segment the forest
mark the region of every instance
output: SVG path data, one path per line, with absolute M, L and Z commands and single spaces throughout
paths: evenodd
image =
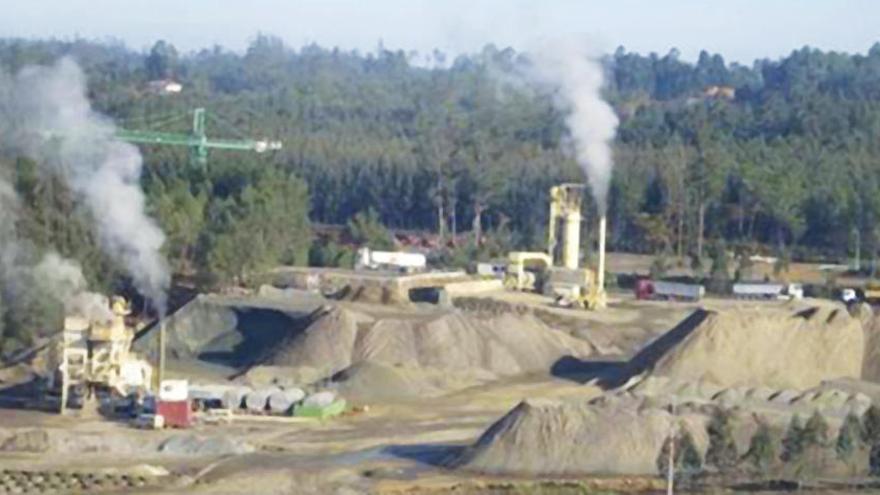
M 489 45 L 478 53 L 452 57 L 434 51 L 428 64 L 414 54 L 378 48 L 369 54 L 310 45 L 293 49 L 271 35 L 258 35 L 243 54 L 216 47 L 183 54 L 164 40 L 141 52 L 114 41 L 0 39 L 0 70 L 11 75 L 31 64 L 48 64 L 71 56 L 87 73 L 91 104 L 122 128 L 190 132 L 193 108 L 207 108 L 209 137 L 280 139 L 284 148 L 262 154 L 211 150 L 207 165 L 195 163 L 186 147 L 143 145 L 143 183 L 150 211 L 167 235 L 165 253 L 176 275 L 206 287 L 243 283 L 265 268 L 282 263 L 335 265 L 350 262 L 350 247 L 312 233 L 318 226 L 342 226 L 349 243 L 389 243 L 386 229 L 433 232 L 440 237 L 445 260 L 490 259 L 512 248 L 544 249 L 548 187 L 563 181 L 586 181 L 571 154 L 562 111 L 553 105 L 553 94 L 507 82 L 529 55 Z M 859 55 L 803 47 L 778 60 L 758 60 L 749 66 L 726 62 L 721 55 L 702 52 L 693 64 L 673 49 L 664 55 L 631 53 L 622 47 L 604 57 L 606 97 L 620 117 L 609 203 L 609 243 L 612 250 L 654 254 L 702 268 L 715 248 L 804 260 L 845 262 L 857 252 L 871 262 L 880 246 L 880 42 Z M 80 262 L 94 287 L 117 291 L 128 283 L 117 266 L 97 249 L 89 215 L 59 180 L 39 173 L 33 159 L 1 150 L 0 173 L 13 184 L 24 206 L 17 230 L 39 250 L 51 249 Z M 179 94 L 164 94 L 149 89 L 156 80 L 175 80 L 184 87 Z

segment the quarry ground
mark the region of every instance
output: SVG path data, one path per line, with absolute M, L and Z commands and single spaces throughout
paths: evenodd
M 601 394 L 600 388 L 585 384 L 598 369 L 594 363 L 506 378 L 439 397 L 358 402 L 368 410 L 328 421 L 241 420 L 231 425 L 201 425 L 188 432 L 206 438 L 221 437 L 249 443 L 256 451 L 243 454 L 170 455 L 157 453 L 156 446 L 179 431 L 139 431 L 124 423 L 13 409 L 0 409 L 0 430 L 7 438 L 14 433 L 45 431 L 49 439 L 36 434 L 35 445 L 0 444 L 1 469 L 45 472 L 126 473 L 149 466 L 162 466 L 170 475 L 147 479 L 146 488 L 105 485 L 108 493 L 238 493 L 515 493 L 536 480 L 480 476 L 443 467 L 443 461 L 463 446 L 474 442 L 484 430 L 523 399 L 575 397 L 588 398 Z M 626 359 L 646 343 L 675 326 L 699 305 L 690 303 L 634 301 L 629 293 L 612 294 L 608 310 L 595 312 L 554 308 L 540 295 L 496 293 L 491 298 L 543 311 L 541 318 L 562 330 L 589 337 L 596 344 L 621 351 L 609 364 Z M 648 478 L 591 478 L 590 486 L 609 489 L 632 490 L 656 487 L 659 480 Z M 711 308 L 782 304 L 707 299 L 699 306 Z M 566 485 L 551 485 L 544 493 L 562 493 L 577 489 Z M 393 313 L 393 308 L 381 307 L 376 310 Z M 34 492 L 52 489 L 36 487 Z

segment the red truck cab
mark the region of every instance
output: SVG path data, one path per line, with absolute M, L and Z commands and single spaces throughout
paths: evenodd
M 650 279 L 643 278 L 637 280 L 634 289 L 636 299 L 641 300 L 645 300 L 653 298 L 654 290 L 653 281 Z

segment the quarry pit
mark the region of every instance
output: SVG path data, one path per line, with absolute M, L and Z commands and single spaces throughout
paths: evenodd
M 831 424 L 839 424 L 850 411 L 863 413 L 880 394 L 872 358 L 879 351 L 870 308 L 848 308 L 830 301 L 740 301 L 708 298 L 698 302 L 641 301 L 624 292 L 610 292 L 606 310 L 595 312 L 555 307 L 545 296 L 499 290 L 464 291 L 431 303 L 385 297 L 381 286 L 400 282 L 372 274 L 367 291 L 353 274 L 343 295 L 289 284 L 237 295 L 201 294 L 170 314 L 166 322 L 167 378 L 187 378 L 191 383 L 260 388 L 294 386 L 331 391 L 349 401 L 346 413 L 329 419 L 240 415 L 226 422 L 205 416 L 188 429 L 141 430 L 120 419 L 110 419 L 73 410 L 67 415 L 9 407 L 0 409 L 0 492 L 11 493 L 251 493 L 411 493 L 516 493 L 525 486 L 573 494 L 587 487 L 625 492 L 662 489 L 662 480 L 656 477 L 655 459 L 671 423 L 670 403 L 676 403 L 675 419 L 692 431 L 698 446 L 706 447 L 705 426 L 712 408 L 720 405 L 738 411 L 735 435 L 744 449 L 759 417 L 782 429 L 792 416 L 820 410 Z M 27 379 L 35 357 L 0 370 L 5 398 Z M 132 348 L 149 357 L 158 332 L 156 327 L 144 329 Z M 460 283 L 460 275 L 428 284 Z

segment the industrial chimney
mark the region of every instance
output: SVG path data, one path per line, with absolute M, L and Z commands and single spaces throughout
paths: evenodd
M 598 245 L 599 255 L 597 271 L 597 286 L 598 292 L 604 294 L 605 290 L 605 254 L 606 246 L 605 248 L 606 228 L 606 217 L 604 214 L 600 217 L 599 224 L 599 240 Z

